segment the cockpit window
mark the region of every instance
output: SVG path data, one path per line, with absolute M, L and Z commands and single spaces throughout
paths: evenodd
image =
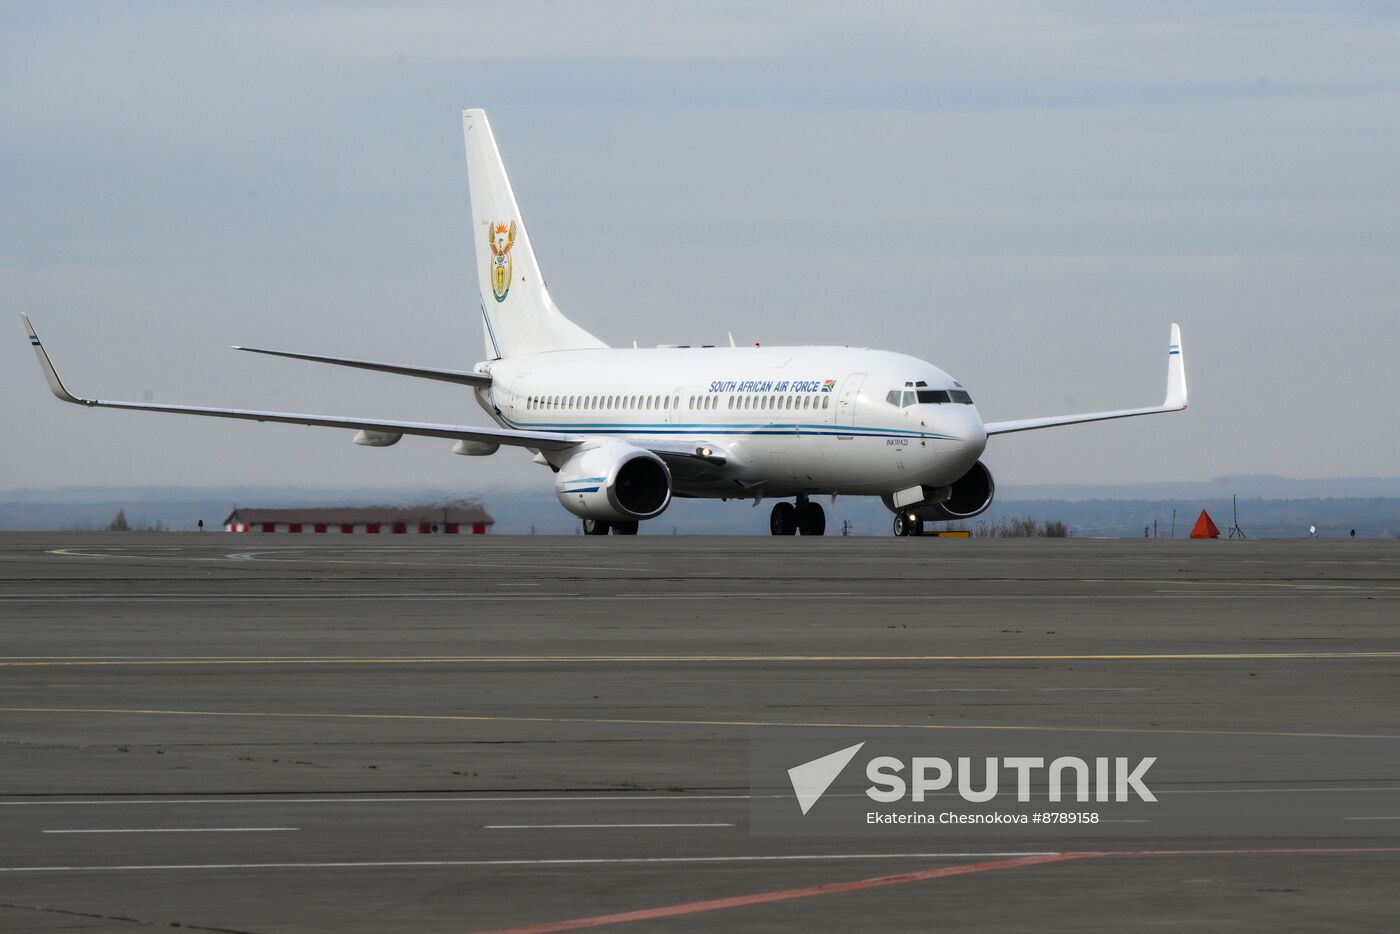
M 917 404 L 973 404 L 969 393 L 962 389 L 927 389 L 925 383 L 920 383 L 918 389 L 909 388 L 892 390 L 886 394 L 886 403 L 898 407 L 905 407 Z

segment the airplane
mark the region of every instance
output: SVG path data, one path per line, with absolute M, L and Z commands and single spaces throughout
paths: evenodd
M 62 383 L 27 316 L 21 315 L 51 392 L 62 401 L 86 406 L 353 429 L 355 444 L 385 448 L 410 435 L 452 440 L 454 454 L 487 457 L 505 446 L 524 448 L 552 472 L 556 497 L 590 535 L 635 535 L 641 523 L 660 516 L 675 497 L 774 502 L 768 519 L 772 535 L 824 535 L 827 518 L 815 497 L 878 496 L 892 513 L 895 536 L 921 536 L 928 521 L 965 521 L 987 510 L 996 494 L 992 474 L 981 459 L 990 436 L 1185 410 L 1187 393 L 1179 326 L 1171 324 L 1166 395 L 1162 405 L 984 423 L 965 385 L 928 362 L 897 352 L 842 346 L 734 346 L 675 346 L 611 348 L 562 313 L 550 296 L 484 110 L 470 108 L 462 113 L 485 359 L 464 371 L 241 346 L 236 350 L 465 385 L 495 427 L 102 400 L 73 396 Z

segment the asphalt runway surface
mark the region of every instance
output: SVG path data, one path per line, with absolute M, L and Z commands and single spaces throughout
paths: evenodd
M 0 540 L 0 930 L 121 931 L 150 926 L 236 932 L 866 930 L 1264 931 L 1395 930 L 1400 910 L 1400 546 L 1393 542 L 973 541 L 920 539 L 612 538 L 6 533 Z M 898 743 L 981 736 L 1050 743 L 1073 737 L 1226 744 L 1283 743 L 1270 763 L 1154 786 L 1193 798 L 1225 828 L 1234 812 L 1274 810 L 1276 823 L 1253 832 L 1177 833 L 1148 821 L 1107 832 L 1034 831 L 762 835 L 750 822 L 754 807 L 793 807 L 790 787 L 753 784 L 750 751 L 780 736 L 842 738 L 853 733 Z M 1318 808 L 1327 824 L 1293 833 L 1290 815 Z

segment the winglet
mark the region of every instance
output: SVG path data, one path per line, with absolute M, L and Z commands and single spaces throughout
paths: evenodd
M 1031 430 L 1146 415 L 1181 411 L 1188 407 L 1187 387 L 1184 366 L 1184 359 L 1179 325 L 1172 323 L 1170 334 L 1166 396 L 1162 405 L 1156 406 L 1069 415 L 985 423 L 984 428 L 988 436 Z
M 51 392 L 62 401 L 79 404 L 92 405 L 91 401 L 78 398 L 67 391 L 57 374 L 30 321 L 27 316 L 21 313 L 21 317 Z
M 1167 387 L 1164 407 L 1187 409 L 1188 401 L 1187 387 L 1184 368 L 1184 358 L 1179 324 L 1171 324 L 1168 366 Z

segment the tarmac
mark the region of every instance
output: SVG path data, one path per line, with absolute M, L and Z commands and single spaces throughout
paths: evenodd
M 146 925 L 230 932 L 859 930 L 1224 931 L 1394 930 L 1400 903 L 1400 545 L 1386 541 L 1162 541 L 716 538 L 645 535 L 636 538 L 0 533 L 0 931 L 123 931 Z M 1048 744 L 1080 738 L 1275 750 L 1246 769 L 1198 763 L 1194 779 L 1166 771 L 1162 791 L 1195 795 L 1218 830 L 1188 833 L 1143 822 L 1105 831 L 766 834 L 756 830 L 755 807 L 792 807 L 791 790 L 751 774 L 753 749 L 794 736 L 836 748 L 848 735 L 877 736 L 884 744 L 984 737 Z M 1228 829 L 1230 816 L 1250 809 L 1267 819 L 1247 834 Z M 1289 823 L 1315 806 L 1324 824 Z

